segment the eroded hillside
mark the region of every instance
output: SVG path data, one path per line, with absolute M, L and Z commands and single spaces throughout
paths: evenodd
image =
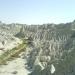
M 11 35 L 11 36 L 21 39 L 25 39 L 29 41 L 25 51 L 22 55 L 22 60 L 23 58 L 26 62 L 24 66 L 25 67 L 30 71 L 30 75 L 74 75 L 75 73 L 75 60 L 74 62 L 75 50 L 74 52 L 75 48 L 75 21 L 73 22 L 72 22 L 64 24 L 63 23 L 61 24 L 48 24 L 38 25 L 34 25 L 14 24 L 0 26 L 2 30 L 3 28 L 7 34 L 8 31 Z M 18 73 L 15 74 L 18 75 Z

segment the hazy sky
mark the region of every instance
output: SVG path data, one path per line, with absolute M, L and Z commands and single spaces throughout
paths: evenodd
M 66 22 L 73 21 L 75 18 L 75 0 L 0 0 L 0 20 L 6 23 L 10 23 L 15 22 L 29 24 L 35 24 L 50 23 L 57 23 Z

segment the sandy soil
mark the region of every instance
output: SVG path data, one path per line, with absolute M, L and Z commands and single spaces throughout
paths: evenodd
M 16 60 L 10 61 L 9 61 L 7 65 L 1 65 L 0 68 L 0 75 L 28 75 L 29 71 L 25 68 L 25 63 L 26 63 L 25 59 L 19 58 L 14 59 Z

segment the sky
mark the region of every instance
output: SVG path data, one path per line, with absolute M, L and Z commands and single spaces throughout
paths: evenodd
M 37 24 L 52 23 L 57 23 L 55 24 L 59 23 L 63 23 L 70 22 L 74 20 L 75 20 L 75 0 L 0 0 L 0 21 L 4 22 L 5 23 L 16 23 L 31 24 Z

